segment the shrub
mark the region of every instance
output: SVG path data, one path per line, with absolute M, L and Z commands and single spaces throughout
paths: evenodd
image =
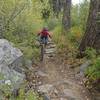
M 88 59 L 92 59 L 96 58 L 96 50 L 92 48 L 88 47 L 85 52 L 86 56 Z
M 60 21 L 59 20 L 55 18 L 52 18 L 48 20 L 47 25 L 49 29 L 50 30 L 54 30 L 60 23 Z
M 60 41 L 61 35 L 62 37 L 61 30 L 61 26 L 57 26 L 53 31 L 53 38 L 54 42 L 58 44 Z
M 99 57 L 95 59 L 90 67 L 87 69 L 85 74 L 86 74 L 89 79 L 94 81 L 100 79 L 100 57 Z
M 68 32 L 68 37 L 71 42 L 76 46 L 77 46 L 81 43 L 80 42 L 82 35 L 82 30 L 79 26 L 75 26 L 71 28 L 71 32 L 69 34 Z

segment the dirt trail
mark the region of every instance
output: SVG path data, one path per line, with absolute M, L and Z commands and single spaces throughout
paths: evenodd
M 46 54 L 45 57 L 45 61 L 41 63 L 40 63 L 38 67 L 34 67 L 34 75 L 36 76 L 32 77 L 33 81 L 32 85 L 34 82 L 35 86 L 34 87 L 39 93 L 44 94 L 44 100 L 93 100 L 90 95 L 89 93 L 80 80 L 77 80 L 75 77 L 74 71 L 69 65 L 64 63 L 63 59 L 57 57 L 56 55 L 52 57 L 53 56 L 49 57 L 48 58 L 48 54 Z M 51 54 L 49 56 L 53 54 L 51 52 Z
M 40 91 L 40 92 L 44 92 L 45 93 L 52 99 L 49 100 L 92 100 L 89 95 L 87 91 L 81 83 L 80 85 L 80 82 L 76 80 L 72 70 L 65 65 L 58 61 L 56 62 L 55 60 L 51 61 L 50 60 L 46 62 L 48 63 L 44 66 L 44 71 L 46 72 L 42 72 L 45 73 L 45 76 L 43 77 L 42 78 L 42 85 L 41 85 L 38 87 Z M 48 88 L 46 91 L 45 88 Z M 41 73 L 41 76 L 43 75 Z M 47 87 L 45 86 L 48 85 Z M 41 72 L 41 70 L 39 71 Z M 49 87 L 50 86 L 52 87 Z

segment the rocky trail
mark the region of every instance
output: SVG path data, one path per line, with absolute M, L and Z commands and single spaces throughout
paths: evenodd
M 46 49 L 45 58 L 44 62 L 40 62 L 37 67 L 33 65 L 33 70 L 31 70 L 30 74 L 29 72 L 27 78 L 29 81 L 29 87 L 35 89 L 39 94 L 43 96 L 44 100 L 94 100 L 91 96 L 91 95 L 88 90 L 84 87 L 84 85 L 81 80 L 80 77 L 81 76 L 76 77 L 75 72 L 75 70 L 71 68 L 69 64 L 66 61 L 66 64 L 62 58 L 57 56 L 56 51 L 56 46 L 54 44 L 50 44 Z

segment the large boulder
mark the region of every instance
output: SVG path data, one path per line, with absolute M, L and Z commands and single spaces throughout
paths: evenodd
M 23 53 L 18 49 L 12 46 L 14 45 L 8 41 L 4 39 L 0 39 L 0 75 L 1 75 L 5 76 L 2 78 L 4 79 L 0 78 L 0 85 L 5 84 L 11 85 L 13 89 L 16 88 L 18 88 L 25 78 L 25 66 L 24 68 L 25 64 L 25 61 L 23 55 Z

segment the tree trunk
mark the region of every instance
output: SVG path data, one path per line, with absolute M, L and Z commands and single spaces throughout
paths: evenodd
M 51 6 L 55 16 L 58 18 L 59 17 L 59 13 L 60 13 L 63 6 L 62 4 L 62 0 L 49 0 L 49 2 Z
M 63 0 L 63 8 L 64 6 L 63 11 L 63 16 L 62 21 L 63 31 L 68 32 L 70 30 L 71 24 L 71 0 Z
M 86 49 L 86 47 L 91 47 L 97 49 L 95 50 L 99 50 L 100 48 L 100 22 L 99 24 L 100 21 L 98 20 L 99 16 L 100 8 L 100 0 L 91 0 L 89 14 L 86 27 L 85 35 L 84 35 L 79 48 L 81 55 Z

